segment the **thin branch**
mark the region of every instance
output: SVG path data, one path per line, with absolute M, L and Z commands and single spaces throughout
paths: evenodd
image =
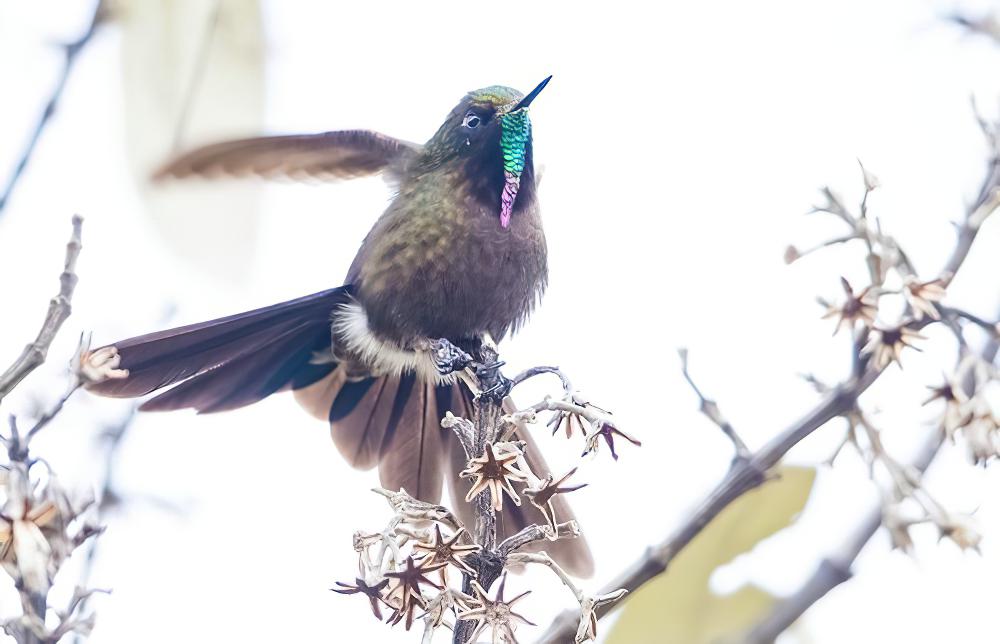
M 984 330 L 992 340 L 1000 340 L 1000 323 L 993 323 L 971 313 L 961 309 L 938 305 L 943 315 L 956 319 L 962 319 L 972 323 Z
M 549 539 L 551 528 L 546 525 L 533 524 L 524 528 L 517 533 L 509 537 L 499 544 L 497 548 L 498 554 L 505 558 L 528 544 Z M 577 538 L 580 534 L 580 528 L 575 520 L 558 524 L 556 537 L 560 539 L 567 538 Z
M 19 358 L 0 376 L 0 401 L 4 398 L 20 381 L 36 368 L 44 363 L 50 345 L 61 326 L 71 313 L 71 301 L 78 278 L 75 272 L 77 259 L 82 247 L 81 236 L 82 218 L 76 214 L 72 219 L 72 235 L 67 245 L 63 272 L 60 276 L 60 289 L 58 294 L 52 299 L 42 327 L 34 342 L 26 346 Z
M 64 54 L 63 68 L 55 86 L 43 110 L 39 120 L 8 181 L 0 196 L 0 216 L 2 216 L 5 207 L 9 201 L 11 195 L 28 164 L 41 135 L 57 108 L 69 76 L 80 53 L 91 39 L 106 16 L 106 11 L 103 0 L 97 0 L 92 18 L 84 34 L 78 40 L 63 46 Z
M 715 400 L 706 398 L 692 378 L 688 369 L 688 350 L 683 348 L 678 351 L 681 361 L 682 374 L 699 399 L 701 413 L 718 426 L 733 444 L 736 453 L 734 458 L 739 461 L 747 460 L 752 455 L 746 444 L 740 437 L 733 426 L 722 414 Z
M 514 563 L 532 563 L 547 566 L 572 593 L 580 606 L 572 640 L 577 644 L 595 640 L 597 636 L 598 611 L 614 604 L 629 592 L 625 589 L 620 588 L 610 592 L 588 597 L 545 551 L 536 554 L 524 553 L 516 553 L 511 555 L 510 560 Z
M 513 554 L 510 559 L 512 562 L 521 564 L 532 563 L 547 566 L 570 591 L 578 602 L 582 602 L 585 596 L 582 590 L 578 587 L 564 570 L 545 552 L 538 553 L 523 553 Z
M 557 367 L 543 366 L 530 368 L 515 376 L 511 381 L 511 388 L 515 387 L 527 380 L 536 376 L 544 374 L 551 374 L 555 375 L 559 378 L 565 393 L 570 394 L 574 391 L 569 377 Z

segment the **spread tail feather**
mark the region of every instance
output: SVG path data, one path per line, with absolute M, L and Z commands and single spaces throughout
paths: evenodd
M 281 389 L 303 387 L 323 377 L 335 367 L 333 363 L 313 364 L 312 359 L 316 352 L 329 351 L 331 344 L 330 316 L 334 309 L 348 298 L 347 288 L 341 287 L 252 311 L 205 322 L 136 337 L 114 344 L 121 357 L 121 368 L 129 370 L 128 378 L 102 382 L 90 388 L 96 394 L 117 397 L 138 397 L 171 385 L 177 386 L 144 403 L 142 410 L 167 410 L 192 408 L 205 413 L 232 409 L 256 402 Z

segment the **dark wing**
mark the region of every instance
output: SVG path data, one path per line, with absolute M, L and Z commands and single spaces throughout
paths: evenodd
M 349 130 L 312 134 L 260 137 L 228 141 L 197 148 L 174 159 L 155 172 L 154 178 L 201 176 L 211 178 L 223 176 L 237 177 L 256 176 L 265 178 L 308 179 L 330 180 L 355 178 L 385 172 L 389 179 L 395 179 L 407 160 L 419 150 L 420 146 L 371 131 L 361 130 Z

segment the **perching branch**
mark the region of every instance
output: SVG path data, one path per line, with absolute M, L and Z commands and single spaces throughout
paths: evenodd
M 107 12 L 103 0 L 97 0 L 92 18 L 84 34 L 77 40 L 63 46 L 64 56 L 63 66 L 59 77 L 26 146 L 18 160 L 8 181 L 0 196 L 0 217 L 9 200 L 11 195 L 28 164 L 41 135 L 57 108 L 69 76 L 80 53 L 91 39 L 100 25 L 104 21 Z
M 488 396 L 479 396 L 474 404 L 475 418 L 472 445 L 473 458 L 482 457 L 486 451 L 487 445 L 491 445 L 498 439 L 502 425 L 502 407 L 500 401 Z M 484 489 L 472 501 L 475 516 L 474 541 L 487 553 L 495 551 L 497 535 L 496 518 L 490 492 Z M 476 561 L 476 579 L 482 587 L 488 589 L 502 572 L 503 562 L 496 558 L 481 556 Z M 475 622 L 465 620 L 456 622 L 453 634 L 453 644 L 466 644 L 475 629 Z M 499 357 L 493 346 L 485 346 L 481 348 L 483 364 L 490 374 L 489 369 L 499 361 Z M 463 575 L 462 592 L 471 595 L 473 576 L 467 573 Z M 479 382 L 480 390 L 490 389 L 493 384 L 489 382 Z M 498 371 L 494 370 L 493 375 L 499 375 Z

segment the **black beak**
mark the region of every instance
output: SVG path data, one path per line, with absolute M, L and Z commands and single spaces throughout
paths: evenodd
M 528 107 L 541 92 L 553 77 L 550 75 L 541 82 L 512 109 L 509 111 L 512 112 Z

